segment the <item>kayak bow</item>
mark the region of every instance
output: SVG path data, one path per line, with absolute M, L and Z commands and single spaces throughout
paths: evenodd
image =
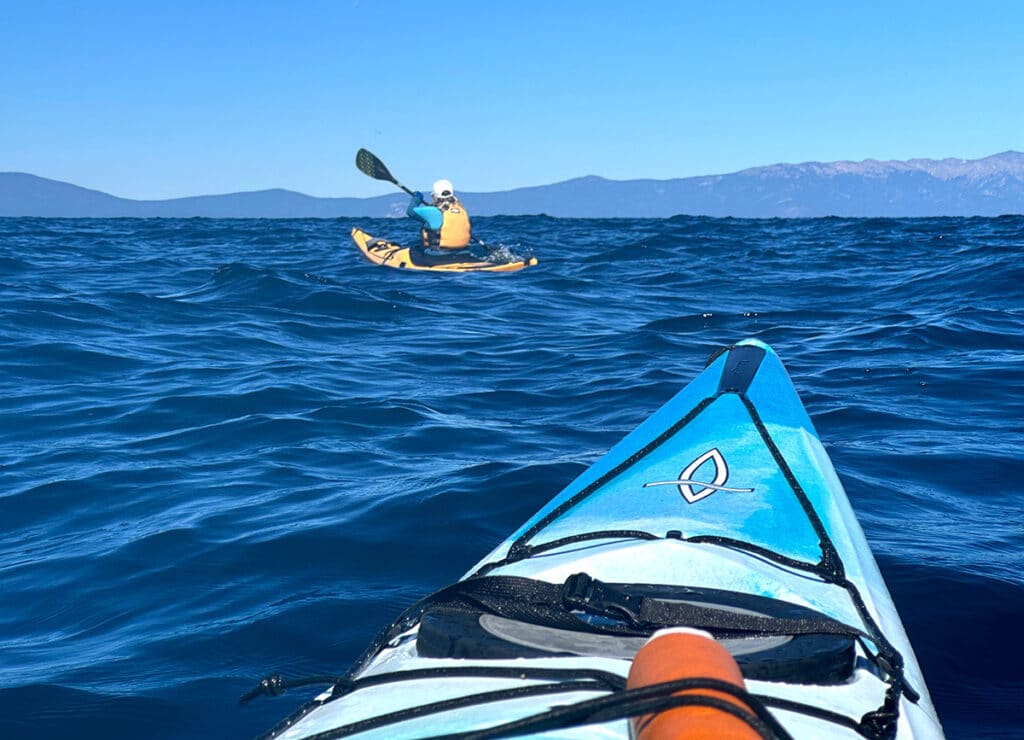
M 933 738 L 943 735 L 912 648 L 839 479 L 777 355 L 768 345 L 750 338 L 719 353 L 693 381 L 569 485 L 460 580 L 413 605 L 377 637 L 344 677 L 268 734 L 268 738 L 350 737 L 425 738 L 457 733 L 459 737 L 490 737 L 629 738 L 631 716 L 645 738 L 656 736 L 652 719 L 679 706 L 731 714 L 762 737 Z M 647 680 L 625 686 L 634 657 L 656 631 L 679 627 L 699 628 L 730 654 L 743 678 L 732 669 L 696 675 L 681 665 L 677 679 L 646 670 Z

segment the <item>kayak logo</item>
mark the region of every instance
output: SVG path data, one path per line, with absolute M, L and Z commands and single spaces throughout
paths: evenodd
M 729 470 L 725 458 L 716 447 L 701 455 L 683 469 L 676 480 L 649 482 L 644 484 L 644 488 L 656 486 L 673 485 L 678 486 L 679 492 L 686 501 L 691 504 L 708 497 L 717 491 L 725 491 L 739 493 L 748 493 L 753 492 L 753 488 L 738 488 L 725 486 L 729 476 Z M 714 465 L 714 475 L 711 482 L 694 480 L 693 476 L 708 462 Z M 698 490 L 694 489 L 699 486 Z

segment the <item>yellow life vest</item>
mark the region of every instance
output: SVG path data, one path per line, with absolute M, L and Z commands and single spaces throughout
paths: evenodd
M 442 213 L 443 219 L 439 241 L 437 234 L 422 230 L 421 234 L 424 248 L 453 249 L 461 249 L 469 246 L 471 239 L 471 228 L 469 216 L 464 207 L 458 199 L 438 205 Z

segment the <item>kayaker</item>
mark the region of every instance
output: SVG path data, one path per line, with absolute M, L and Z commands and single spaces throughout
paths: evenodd
M 456 196 L 451 181 L 444 179 L 434 182 L 431 194 L 432 202 L 428 204 L 421 192 L 415 192 L 407 209 L 407 215 L 422 223 L 421 235 L 423 250 L 436 250 L 443 253 L 449 253 L 469 247 L 471 242 L 471 229 L 470 220 L 465 208 Z

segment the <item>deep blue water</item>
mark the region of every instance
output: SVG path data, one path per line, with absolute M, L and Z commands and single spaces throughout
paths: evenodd
M 697 373 L 712 350 L 750 335 L 772 343 L 786 364 L 842 478 L 899 607 L 949 737 L 1024 738 L 1024 217 L 994 219 L 843 220 L 635 220 L 477 219 L 479 236 L 540 257 L 540 265 L 517 274 L 418 275 L 365 264 L 347 238 L 350 220 L 0 220 L 0 738 L 211 738 L 252 736 L 290 712 L 310 694 L 296 691 L 240 709 L 236 698 L 269 672 L 292 676 L 340 672 L 400 608 L 454 579 Z M 383 220 L 361 224 L 379 235 L 409 239 L 410 222 Z

